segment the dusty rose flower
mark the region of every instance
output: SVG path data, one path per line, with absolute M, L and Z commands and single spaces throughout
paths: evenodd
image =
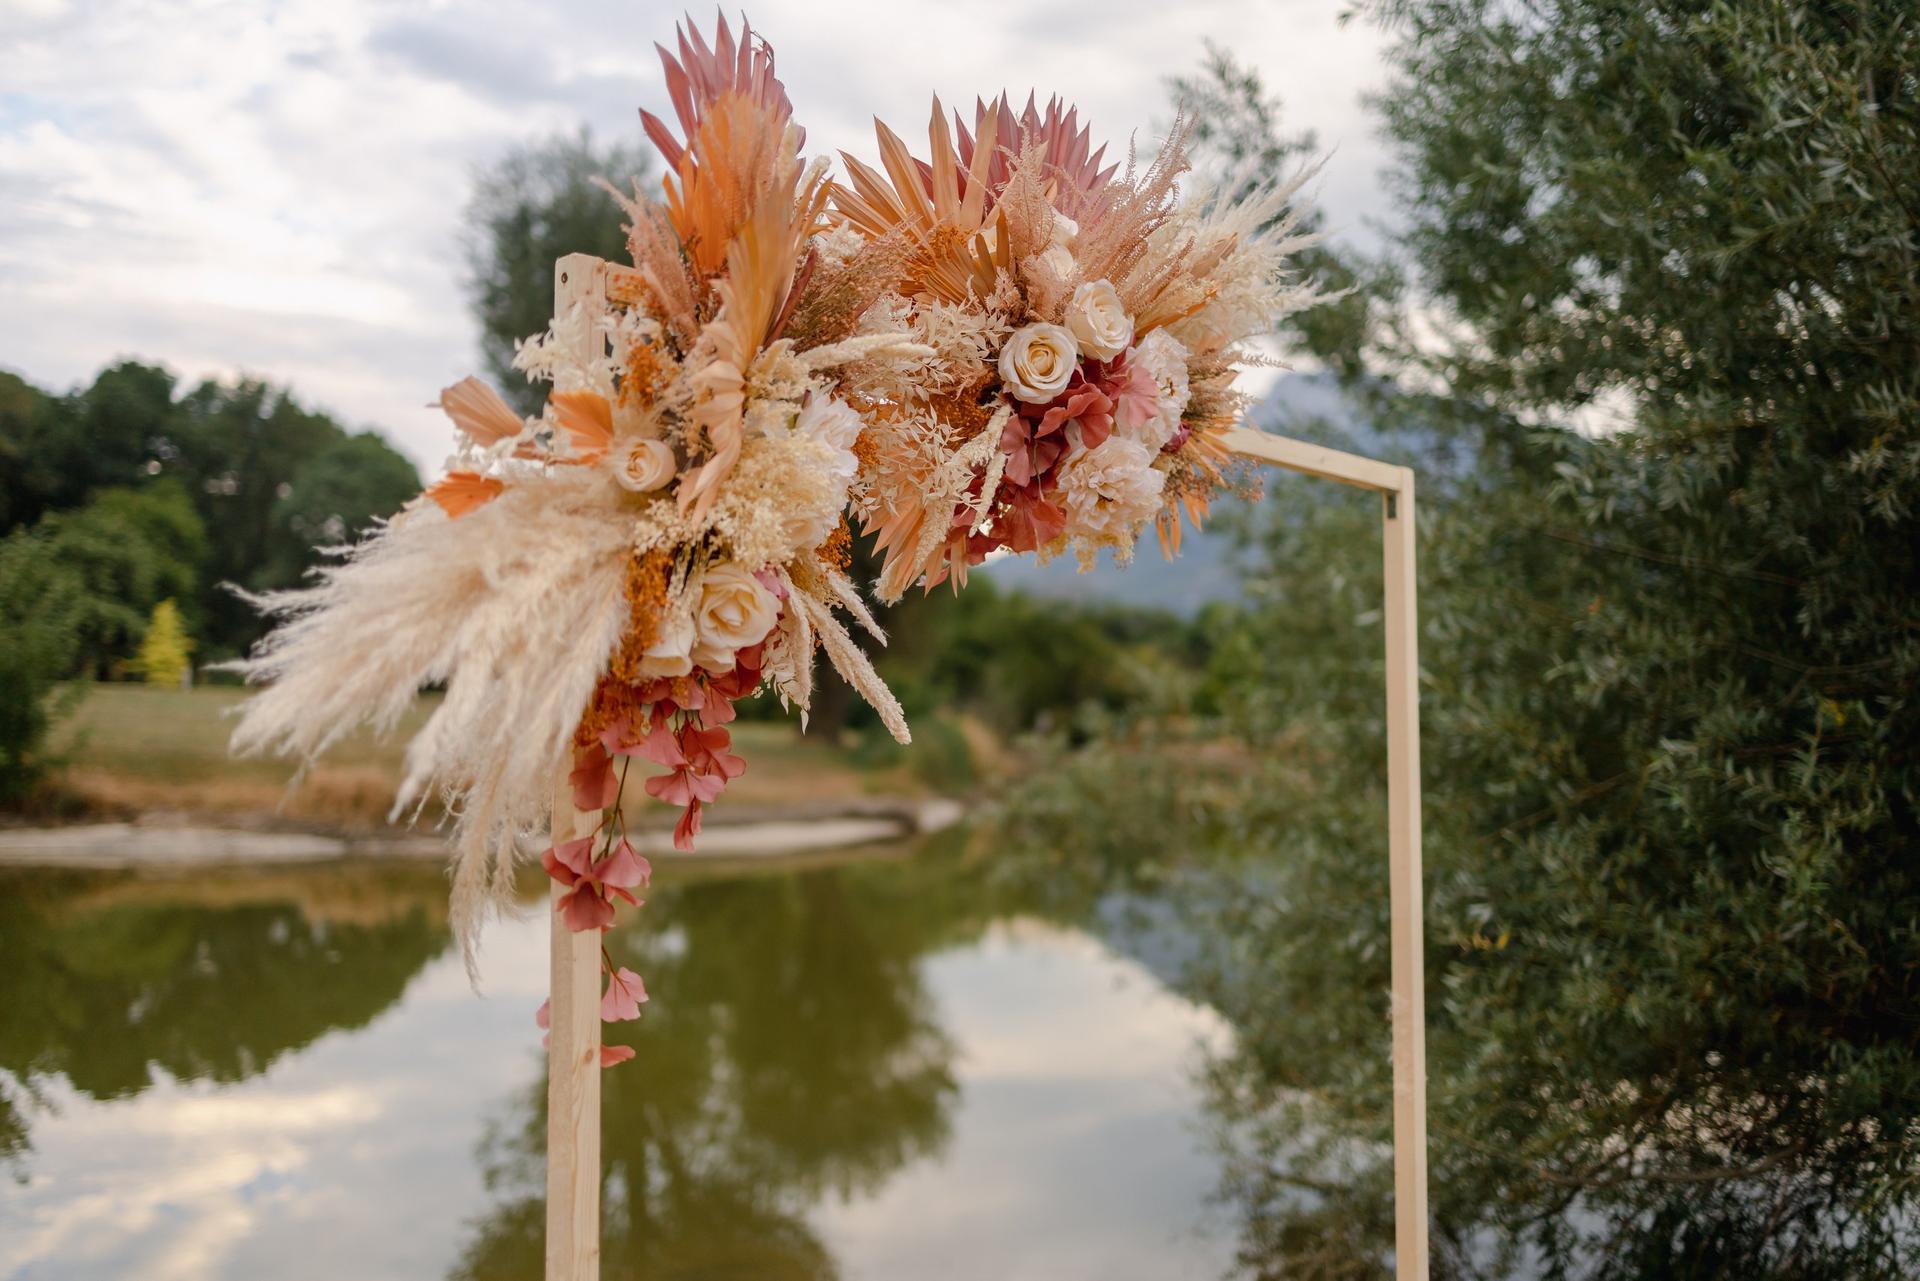
M 1127 314 L 1115 288 L 1109 281 L 1101 279 L 1084 282 L 1077 286 L 1068 305 L 1066 325 L 1084 355 L 1104 361 L 1112 360 L 1131 344 L 1133 336 L 1133 318 Z
M 623 836 L 610 851 L 595 861 L 591 852 L 599 837 L 597 833 L 554 845 L 542 855 L 542 865 L 551 878 L 568 888 L 556 901 L 555 908 L 568 928 L 576 932 L 608 929 L 614 920 L 613 897 L 637 906 L 640 901 L 629 891 L 650 883 L 650 865 Z
M 1139 443 L 1117 435 L 1068 459 L 1060 468 L 1060 492 L 1068 523 L 1067 533 L 1098 543 L 1130 544 L 1134 531 L 1158 509 L 1166 476 L 1152 467 L 1153 455 Z
M 692 661 L 711 672 L 718 673 L 733 668 L 737 650 L 763 641 L 777 621 L 780 610 L 779 599 L 747 568 L 732 561 L 709 568 L 696 586 L 693 618 L 695 637 L 691 652 Z
M 613 805 L 618 793 L 618 781 L 610 756 L 601 743 L 595 741 L 584 748 L 575 749 L 574 767 L 569 776 L 574 808 L 584 812 L 603 810 Z
M 620 467 L 616 469 L 615 478 L 624 488 L 636 493 L 649 493 L 665 487 L 678 472 L 673 450 L 663 441 L 652 439 L 642 439 L 634 444 Z
M 1160 452 L 1180 430 L 1182 416 L 1190 398 L 1186 347 L 1164 330 L 1156 329 L 1140 341 L 1128 355 L 1127 364 L 1136 384 L 1149 383 L 1153 389 L 1152 404 L 1140 406 L 1148 411 L 1129 426 L 1123 395 L 1123 408 L 1117 414 L 1122 434 L 1139 441 L 1152 452 Z
M 1020 328 L 1009 337 L 1000 354 L 998 364 L 999 373 L 1008 390 L 1016 399 L 1032 404 L 1044 404 L 1051 401 L 1064 390 L 1078 367 L 1078 349 L 1072 332 L 1058 325 L 1035 323 Z
M 607 1022 L 630 1020 L 640 1018 L 639 1005 L 650 1000 L 640 975 L 622 966 L 610 976 L 600 1007 L 601 1019 Z

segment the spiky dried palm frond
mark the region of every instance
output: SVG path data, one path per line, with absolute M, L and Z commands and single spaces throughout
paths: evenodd
M 681 135 L 652 113 L 641 110 L 644 130 L 665 159 L 664 203 L 621 197 L 632 220 L 628 230 L 633 259 L 654 293 L 659 312 L 689 343 L 711 311 L 709 283 L 724 265 L 733 239 L 777 180 L 782 156 L 799 153 L 805 132 L 791 122 L 792 106 L 774 71 L 773 53 L 744 22 L 737 43 L 723 16 L 711 47 L 690 20 L 677 30 L 678 56 L 656 44 Z
M 1101 167 L 1106 145 L 1092 150 L 1090 126 L 1079 126 L 1077 109 L 1052 96 L 1043 114 L 1037 108 L 1033 92 L 1017 117 L 1004 91 L 994 103 L 976 100 L 976 120 L 980 143 L 955 119 L 961 163 L 971 168 L 978 144 L 991 153 L 986 175 L 988 207 L 992 208 L 1013 174 L 1014 159 L 1033 149 L 1055 189 L 1054 204 L 1067 216 L 1083 222 L 1097 216 L 1106 207 L 1108 187 L 1119 168 L 1117 164 Z M 984 127 L 988 118 L 997 119 L 1002 146 L 994 145 L 994 134 Z
M 834 187 L 834 206 L 849 223 L 874 239 L 904 232 L 913 247 L 904 282 L 910 292 L 925 292 L 956 303 L 991 292 L 997 271 L 1009 264 L 1003 248 L 998 254 L 979 233 L 991 208 L 986 173 L 993 156 L 998 127 L 998 109 L 989 109 L 978 126 L 983 145 L 973 150 L 971 163 L 962 161 L 944 109 L 936 96 L 928 131 L 933 159 L 929 164 L 913 157 L 902 140 L 880 120 L 874 121 L 883 174 L 842 151 L 850 184 Z

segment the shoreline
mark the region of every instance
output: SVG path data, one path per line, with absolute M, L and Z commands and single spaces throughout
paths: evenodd
M 155 813 L 124 821 L 0 829 L 0 866 L 116 870 L 281 865 L 356 859 L 440 861 L 447 857 L 447 842 L 437 834 L 399 829 L 345 832 L 298 828 L 236 816 L 201 816 Z M 630 829 L 634 846 L 647 857 L 692 861 L 773 859 L 931 834 L 960 822 L 967 806 L 950 798 L 903 799 L 842 804 L 799 813 L 744 813 L 727 822 L 710 817 L 694 853 L 673 850 L 670 829 Z

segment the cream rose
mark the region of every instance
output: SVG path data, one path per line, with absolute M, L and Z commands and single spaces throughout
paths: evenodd
M 779 598 L 751 572 L 737 562 L 726 562 L 706 571 L 697 585 L 692 619 L 695 635 L 691 653 L 692 661 L 712 673 L 724 672 L 733 668 L 736 650 L 762 642 L 777 621 L 780 608 Z
M 616 470 L 615 477 L 619 484 L 634 493 L 649 493 L 664 487 L 678 472 L 673 450 L 662 440 L 646 439 L 636 443 Z
M 657 678 L 685 676 L 691 672 L 693 664 L 691 653 L 695 638 L 694 619 L 685 607 L 671 609 L 662 616 L 653 639 L 644 650 L 637 671 L 642 677 Z
M 1082 353 L 1103 361 L 1114 359 L 1131 344 L 1133 334 L 1133 320 L 1126 312 L 1113 285 L 1104 279 L 1083 282 L 1077 286 L 1068 305 L 1066 324 Z
M 1041 404 L 1052 401 L 1065 389 L 1077 367 L 1078 351 L 1074 336 L 1068 329 L 1053 324 L 1035 323 L 1016 330 L 1003 346 L 998 363 L 999 372 L 1010 393 L 1023 402 Z
M 1078 266 L 1070 250 L 1061 245 L 1054 245 L 1039 256 L 1040 261 L 1046 264 L 1059 279 L 1064 282 L 1072 279 Z
M 1055 210 L 1053 222 L 1050 229 L 1050 242 L 1054 247 L 1071 248 L 1079 232 L 1079 224 L 1074 220 Z

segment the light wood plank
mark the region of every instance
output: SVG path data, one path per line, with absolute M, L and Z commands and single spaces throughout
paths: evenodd
M 1405 472 L 1403 488 L 1382 498 L 1384 547 L 1388 762 L 1392 1065 L 1394 1081 L 1396 1276 L 1403 1281 L 1424 1281 L 1429 1276 L 1426 1069 L 1424 1018 L 1423 914 L 1415 502 L 1412 473 Z
M 1234 426 L 1223 434 L 1223 443 L 1235 454 L 1302 474 L 1333 480 L 1350 485 L 1385 493 L 1397 492 L 1404 486 L 1411 487 L 1411 472 L 1407 468 L 1243 426 Z
M 599 1271 L 601 1070 L 599 1063 L 600 932 L 570 932 L 556 911 L 550 913 L 550 1010 L 545 1281 L 597 1281 Z M 555 264 L 555 314 L 560 315 L 577 302 L 593 302 L 601 286 L 601 261 L 588 255 L 570 255 Z M 589 833 L 599 816 L 574 810 L 564 763 L 553 781 L 550 833 L 554 843 Z M 556 881 L 551 896 L 555 901 L 564 890 Z

